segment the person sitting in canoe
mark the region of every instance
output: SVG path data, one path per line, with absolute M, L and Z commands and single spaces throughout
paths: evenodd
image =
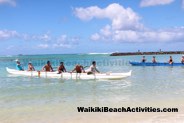
M 49 60 L 48 62 L 47 60 L 47 64 L 44 66 L 43 66 L 42 70 L 48 72 L 53 72 L 53 69 Z
M 31 62 L 29 62 L 28 65 L 28 71 L 35 71 L 35 69 Z
M 96 67 L 96 62 L 94 61 L 93 60 L 92 64 L 87 71 L 87 75 L 88 74 L 100 73 L 100 72 Z
M 173 60 L 171 55 L 170 57 L 169 62 L 169 64 L 173 64 Z
M 83 73 L 81 72 L 85 73 L 84 67 L 81 65 L 77 64 L 73 70 L 71 72 L 77 71 L 75 72 L 77 73 Z
M 156 63 L 156 59 L 154 55 L 152 61 L 154 63 Z
M 66 72 L 66 70 L 63 62 L 60 62 L 60 66 L 58 68 L 58 74 L 63 73 L 61 72 Z
M 143 56 L 142 61 L 143 63 L 146 62 L 145 56 Z
M 24 70 L 19 60 L 16 60 L 17 65 L 16 63 L 16 69 L 20 71 L 24 71 Z
M 181 59 L 181 63 L 184 64 L 184 54 Z

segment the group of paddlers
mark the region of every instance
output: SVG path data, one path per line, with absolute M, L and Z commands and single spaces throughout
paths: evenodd
M 169 59 L 168 63 L 171 64 L 175 63 L 174 62 L 172 56 L 170 56 Z M 152 63 L 157 63 L 156 58 L 154 55 L 152 58 Z M 142 63 L 146 62 L 146 60 L 145 56 L 143 56 L 141 62 L 144 62 Z M 184 54 L 181 59 L 181 63 L 184 64 Z
M 63 72 L 69 72 L 73 73 L 71 72 L 82 73 L 92 74 L 95 73 L 99 73 L 101 72 L 97 69 L 96 64 L 96 63 L 94 60 L 91 65 L 86 71 L 83 66 L 79 64 L 76 65 L 72 71 L 67 71 L 64 65 L 64 62 L 60 62 L 60 64 L 57 69 L 59 75 L 60 74 Z M 54 72 L 54 70 L 52 66 L 50 61 L 46 61 L 48 62 L 43 66 L 42 71 L 50 72 Z M 24 71 L 23 66 L 22 68 L 21 64 L 19 60 L 16 60 L 16 69 L 22 71 Z M 35 69 L 32 63 L 30 61 L 28 64 L 28 69 L 26 70 L 31 71 L 35 71 Z

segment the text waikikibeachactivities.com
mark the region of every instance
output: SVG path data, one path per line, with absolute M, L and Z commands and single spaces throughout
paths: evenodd
M 77 111 L 80 112 L 178 112 L 178 108 L 159 108 L 147 107 L 141 108 L 143 107 L 133 107 L 135 108 L 127 107 L 116 108 L 102 107 L 77 107 Z

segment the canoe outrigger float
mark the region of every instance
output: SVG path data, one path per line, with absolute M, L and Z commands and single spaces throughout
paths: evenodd
M 11 69 L 7 67 L 6 68 L 7 72 L 14 75 L 20 75 L 25 76 L 38 77 L 51 78 L 55 78 L 72 79 L 108 79 L 112 80 L 117 79 L 121 79 L 131 76 L 131 69 L 129 72 L 125 73 L 99 73 L 87 75 L 87 73 L 70 73 L 66 72 L 61 74 L 57 74 L 57 70 L 56 72 L 52 72 L 36 71 L 21 71 L 13 69 Z
M 171 64 L 167 63 L 163 63 L 155 62 L 157 63 L 147 62 L 128 62 L 133 66 L 184 66 L 184 63 L 173 63 Z

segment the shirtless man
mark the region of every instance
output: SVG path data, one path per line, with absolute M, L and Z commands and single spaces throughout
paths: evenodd
M 84 67 L 83 66 L 78 64 L 79 65 L 76 65 L 74 69 L 73 68 L 72 72 L 76 71 L 76 73 L 80 73 L 84 72 L 85 73 Z
M 48 62 L 47 60 L 47 64 L 44 66 L 43 66 L 42 70 L 48 72 L 53 72 L 53 69 L 49 60 Z

